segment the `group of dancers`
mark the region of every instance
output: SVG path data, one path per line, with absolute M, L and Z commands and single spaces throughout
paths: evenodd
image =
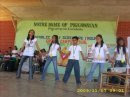
M 120 37 L 120 38 L 117 39 L 117 45 L 115 48 L 114 55 L 112 59 L 110 56 L 109 51 L 106 44 L 104 43 L 102 35 L 98 34 L 96 37 L 96 42 L 92 45 L 91 50 L 88 55 L 85 56 L 80 45 L 78 43 L 79 38 L 76 36 L 72 37 L 72 44 L 68 49 L 69 53 L 65 55 L 68 56 L 68 62 L 66 68 L 65 73 L 63 77 L 63 82 L 66 84 L 70 76 L 72 70 L 74 67 L 74 72 L 76 80 L 76 84 L 81 84 L 80 77 L 80 64 L 79 66 L 80 55 L 81 53 L 82 58 L 84 61 L 87 60 L 88 57 L 93 56 L 93 59 L 90 71 L 87 76 L 86 79 L 87 82 L 93 80 L 93 76 L 94 72 L 99 65 L 99 74 L 98 81 L 100 81 L 101 73 L 103 72 L 105 63 L 106 63 L 106 58 L 113 64 L 115 64 L 114 67 L 125 67 L 128 62 L 128 50 L 126 47 L 124 39 Z M 32 28 L 31 30 L 29 30 L 27 38 L 24 41 L 21 51 L 23 51 L 23 54 L 17 71 L 16 78 L 21 78 L 21 69 L 24 62 L 28 57 L 29 61 L 29 80 L 33 80 L 32 63 L 35 49 L 35 45 L 40 53 L 41 53 L 40 48 L 38 44 L 37 40 L 35 37 L 35 32 Z M 45 80 L 47 70 L 50 63 L 52 62 L 53 64 L 55 75 L 55 80 L 58 81 L 59 79 L 59 75 L 57 65 L 57 59 L 58 51 L 61 55 L 62 54 L 60 44 L 58 39 L 58 35 L 53 35 L 52 38 L 52 42 L 50 43 L 48 51 L 46 52 L 46 56 L 47 56 L 45 65 L 42 71 L 42 73 L 41 80 Z

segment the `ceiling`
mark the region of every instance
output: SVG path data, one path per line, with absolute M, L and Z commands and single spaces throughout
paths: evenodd
M 12 17 L 13 17 L 20 20 L 23 19 L 36 19 L 55 20 L 107 20 L 112 21 L 117 19 L 117 15 L 121 21 L 130 21 L 130 0 L 0 0 L 0 20 L 9 19 Z

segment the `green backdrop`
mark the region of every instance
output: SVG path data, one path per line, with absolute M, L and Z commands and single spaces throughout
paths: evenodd
M 116 37 L 115 36 L 116 22 L 114 21 L 50 21 L 38 20 L 40 21 L 34 20 L 23 20 L 18 23 L 16 36 L 15 43 L 19 48 L 21 47 L 24 40 L 27 36 L 28 32 L 30 29 L 34 29 L 36 33 L 36 37 L 37 37 L 40 48 L 44 48 L 47 50 L 52 35 L 57 34 L 55 35 L 59 35 L 59 39 L 61 44 L 61 47 L 69 46 L 71 44 L 70 41 L 72 36 L 76 36 L 80 37 L 80 42 L 79 42 L 83 50 L 83 52 L 86 56 L 87 52 L 93 43 L 95 43 L 95 36 L 98 34 L 102 34 L 105 42 L 108 46 L 111 54 L 112 55 L 114 50 Z M 80 65 L 81 75 L 84 75 L 84 73 L 88 73 L 90 69 L 91 64 L 82 61 L 82 58 L 80 58 Z M 60 74 L 64 74 L 64 72 L 65 68 L 63 67 L 58 66 L 58 69 Z M 53 73 L 53 66 L 51 63 L 48 69 L 49 74 L 50 73 Z M 105 70 L 111 65 L 107 64 L 105 66 Z M 98 68 L 95 73 L 96 76 L 98 73 Z M 73 72 L 72 73 L 73 75 Z

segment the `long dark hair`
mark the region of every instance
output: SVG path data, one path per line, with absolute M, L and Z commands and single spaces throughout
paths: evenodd
M 55 37 L 55 42 L 52 41 L 49 46 L 49 51 L 53 43 L 55 43 L 59 45 L 59 42 L 58 35 L 54 35 L 51 37 Z
M 101 46 L 102 48 L 104 43 L 102 35 L 99 34 L 95 37 L 100 37 L 102 39 L 101 42 Z M 97 47 L 98 46 L 98 42 L 96 42 L 95 47 Z
M 29 42 L 30 37 L 29 33 L 32 32 L 34 33 L 34 34 L 31 39 L 32 41 L 35 37 L 35 32 L 33 29 L 30 29 L 28 33 L 27 39 Z
M 14 49 L 17 50 L 18 50 L 18 48 L 15 44 Z
M 118 37 L 120 38 L 117 38 L 117 50 L 118 54 L 119 52 L 120 47 L 123 47 L 123 53 L 126 54 L 126 47 L 124 39 L 122 37 Z M 123 45 L 121 46 L 119 42 L 122 41 L 123 41 Z

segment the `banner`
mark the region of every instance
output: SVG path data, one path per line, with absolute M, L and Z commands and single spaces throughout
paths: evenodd
M 112 56 L 115 46 L 116 35 L 115 37 L 116 22 L 112 21 L 108 22 L 110 21 L 46 21 L 42 20 L 37 21 L 33 20 L 34 21 L 28 20 L 24 20 L 26 21 L 21 21 L 18 23 L 16 37 L 15 43 L 19 48 L 21 47 L 24 40 L 27 36 L 28 32 L 30 29 L 34 29 L 35 30 L 37 39 L 41 49 L 44 48 L 48 51 L 48 47 L 51 40 L 52 35 L 58 35 L 61 47 L 69 47 L 70 44 L 71 46 L 71 40 L 73 36 L 77 36 L 80 38 L 79 43 L 79 44 L 82 48 L 84 54 L 85 54 L 86 57 L 89 50 L 89 49 L 94 42 L 95 44 L 95 37 L 97 34 L 101 34 L 102 35 L 105 42 L 109 48 L 109 50 Z M 82 75 L 90 70 L 90 66 L 92 65 L 83 61 L 82 62 L 82 58 L 80 58 L 80 65 L 81 75 Z M 65 67 L 58 67 L 59 73 L 64 74 Z M 53 67 L 50 63 L 49 69 L 48 67 L 48 72 L 52 73 L 53 71 Z M 104 66 L 107 68 L 109 65 Z M 97 74 L 98 70 L 94 73 Z

